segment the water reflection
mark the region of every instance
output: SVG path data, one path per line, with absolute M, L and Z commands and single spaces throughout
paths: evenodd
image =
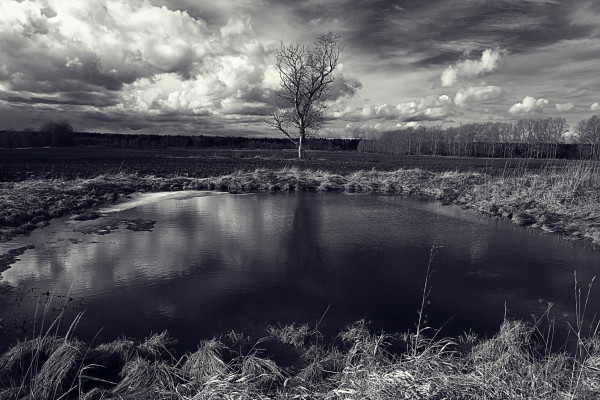
M 77 330 L 88 339 L 102 329 L 99 340 L 111 340 L 121 334 L 141 338 L 168 328 L 185 346 L 193 348 L 200 339 L 235 329 L 261 332 L 267 324 L 298 322 L 314 323 L 329 308 L 320 329 L 333 334 L 345 324 L 364 317 L 374 322 L 374 327 L 401 332 L 414 326 L 431 245 L 442 246 L 434 264 L 432 303 L 428 308 L 429 322 L 450 335 L 470 328 L 480 332 L 494 332 L 503 318 L 505 304 L 515 317 L 525 318 L 540 311 L 538 298 L 554 302 L 558 313 L 571 314 L 573 271 L 577 270 L 580 281 L 587 282 L 600 270 L 600 255 L 588 249 L 449 206 L 402 197 L 306 193 L 257 195 L 187 194 L 137 201 L 136 207 L 121 206 L 99 220 L 82 222 L 64 219 L 0 247 L 0 252 L 32 243 L 37 247 L 22 255 L 12 268 L 2 273 L 2 281 L 22 290 L 34 288 L 85 298 L 86 314 Z M 0 303 L 0 317 L 22 315 L 25 308 L 31 316 L 36 303 L 33 297 L 16 305 L 11 301 Z M 123 221 L 136 219 L 156 221 L 151 231 L 129 231 Z M 591 305 L 600 305 L 595 294 Z M 106 232 L 106 224 L 116 228 Z

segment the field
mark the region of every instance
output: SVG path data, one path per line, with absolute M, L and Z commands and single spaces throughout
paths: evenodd
M 80 147 L 82 148 L 42 148 L 9 150 L 0 148 L 0 182 L 18 181 L 33 178 L 91 178 L 103 173 L 118 173 L 148 175 L 154 175 L 159 177 L 186 176 L 199 178 L 219 176 L 239 171 L 253 171 L 259 168 L 278 169 L 295 166 L 305 169 L 320 170 L 338 174 L 345 174 L 361 170 L 393 171 L 402 168 L 421 168 L 433 171 L 469 171 L 493 173 L 522 168 L 525 164 L 530 169 L 538 169 L 547 166 L 547 160 L 537 159 L 489 159 L 418 156 L 400 156 L 351 152 L 333 152 L 317 151 L 308 153 L 308 158 L 304 160 L 296 160 L 296 151 L 240 150 L 214 149 L 194 150 L 174 149 L 140 150 Z
M 85 213 L 105 202 L 113 202 L 134 192 L 183 190 L 188 189 L 239 192 L 292 191 L 296 190 L 351 191 L 391 194 L 413 194 L 456 204 L 499 218 L 508 218 L 518 225 L 534 227 L 550 233 L 557 233 L 570 240 L 580 240 L 596 246 L 600 245 L 600 182 L 598 162 L 574 161 L 550 161 L 538 159 L 487 159 L 381 155 L 350 152 L 312 152 L 307 160 L 296 160 L 294 151 L 218 150 L 134 150 L 94 148 L 0 150 L 0 241 L 5 241 L 14 236 L 47 224 L 50 219 L 74 212 L 85 218 Z
M 70 329 L 41 331 L 38 337 L 16 344 L 0 357 L 0 399 L 40 398 L 135 399 L 157 396 L 168 399 L 255 398 L 292 399 L 482 398 L 489 399 L 526 398 L 546 399 L 597 398 L 600 394 L 600 338 L 585 306 L 587 288 L 575 280 L 574 288 L 577 323 L 570 328 L 574 340 L 571 348 L 552 343 L 553 323 L 548 314 L 532 323 L 506 321 L 493 338 L 478 338 L 468 334 L 455 338 L 441 338 L 422 320 L 427 304 L 427 282 L 423 289 L 422 309 L 415 311 L 415 330 L 404 334 L 373 333 L 365 321 L 350 322 L 333 343 L 323 343 L 317 326 L 270 326 L 268 338 L 249 338 L 234 332 L 199 343 L 198 349 L 176 359 L 169 350 L 173 342 L 166 333 L 138 342 L 126 339 L 104 344 L 86 344 L 77 340 Z M 512 159 L 504 160 L 375 155 L 350 152 L 313 152 L 308 160 L 296 160 L 294 152 L 226 150 L 144 150 L 72 148 L 51 149 L 0 150 L 0 240 L 7 241 L 19 234 L 25 234 L 58 216 L 73 214 L 82 219 L 96 217 L 95 209 L 104 203 L 117 201 L 135 192 L 197 189 L 226 191 L 231 193 L 310 190 L 415 195 L 459 205 L 498 218 L 594 246 L 600 246 L 600 167 L 599 163 Z M 263 351 L 267 347 L 285 354 L 286 363 L 276 362 L 278 355 Z M 7 268 L 17 253 L 0 256 Z

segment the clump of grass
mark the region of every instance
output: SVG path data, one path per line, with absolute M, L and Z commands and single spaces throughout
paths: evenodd
M 152 361 L 140 357 L 136 357 L 126 364 L 121 372 L 122 379 L 111 391 L 112 393 L 125 394 L 135 394 L 139 396 L 143 394 L 153 396 L 160 393 L 173 393 L 177 387 L 183 380 L 179 368 L 167 362 L 156 360 Z
M 305 324 L 297 326 L 293 323 L 291 324 L 277 327 L 271 326 L 268 327 L 267 330 L 270 335 L 282 343 L 291 345 L 296 348 L 302 348 L 306 343 L 311 333 L 309 330 L 309 325 Z
M 5 352 L 0 358 L 0 387 L 4 386 L 6 387 L 21 386 L 25 377 L 37 374 L 37 365 L 42 365 L 60 344 L 60 340 L 53 337 L 38 337 L 27 341 L 18 342 Z
M 31 388 L 34 398 L 39 399 L 56 399 L 58 396 L 69 392 L 75 388 L 74 384 L 81 365 L 86 348 L 85 344 L 76 340 L 65 340 L 55 349 L 45 362 L 37 374 L 35 379 Z
M 343 331 L 339 335 L 343 343 L 348 347 L 344 353 L 345 357 L 344 364 L 344 368 L 353 368 L 357 366 L 368 368 L 379 366 L 389 363 L 390 359 L 390 355 L 385 348 L 389 346 L 388 341 L 391 337 L 384 333 L 377 335 L 372 334 L 367 327 L 367 321 L 363 319 L 350 325 Z
M 220 341 L 215 338 L 209 340 L 203 341 L 195 352 L 187 356 L 185 362 L 182 366 L 182 371 L 188 378 L 191 382 L 204 382 L 212 377 L 226 376 L 229 372 L 229 366 L 223 360 L 222 353 L 225 349 L 225 345 Z
M 229 347 L 218 337 L 202 342 L 196 351 L 178 359 L 164 351 L 167 335 L 155 335 L 139 344 L 123 339 L 88 350 L 84 344 L 72 338 L 55 338 L 20 343 L 0 357 L 1 393 L 7 399 L 34 398 L 56 398 L 79 394 L 79 398 L 131 399 L 136 398 L 209 399 L 215 398 L 266 399 L 317 398 L 329 399 L 386 398 L 412 399 L 469 398 L 503 399 L 510 398 L 544 399 L 551 398 L 595 398 L 600 395 L 600 338 L 592 331 L 593 336 L 587 338 L 582 331 L 575 352 L 555 351 L 539 346 L 549 342 L 541 337 L 539 323 L 505 320 L 496 335 L 489 339 L 466 335 L 453 339 L 423 338 L 415 349 L 413 336 L 373 333 L 364 319 L 347 326 L 338 336 L 339 341 L 325 345 L 313 329 L 304 344 L 297 343 L 301 350 L 295 364 L 284 369 L 262 353 L 258 347 L 265 339 L 258 339 L 246 350 L 240 351 L 240 342 L 245 346 L 253 341 L 236 333 Z M 101 351 L 126 361 L 111 366 L 116 369 L 110 380 L 102 378 L 99 372 L 111 365 L 102 363 Z M 295 330 L 306 331 L 305 325 L 295 326 Z M 38 367 L 31 356 L 37 352 Z M 397 341 L 407 343 L 401 351 Z M 278 332 L 293 331 L 284 328 L 276 328 Z M 429 331 L 424 325 L 420 336 Z
M 166 356 L 172 357 L 170 348 L 176 344 L 177 340 L 169 336 L 168 331 L 164 331 L 159 334 L 153 334 L 137 347 L 137 353 L 144 358 L 149 358 L 160 359 Z
M 277 386 L 283 382 L 284 376 L 279 366 L 273 361 L 267 358 L 260 357 L 255 353 L 253 353 L 243 357 L 238 361 L 240 377 L 236 380 L 239 382 L 249 382 L 258 389 L 262 389 L 264 392 L 269 393 Z

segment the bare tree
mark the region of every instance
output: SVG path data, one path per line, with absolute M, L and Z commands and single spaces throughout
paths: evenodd
M 268 125 L 280 131 L 298 147 L 298 158 L 304 158 L 305 154 L 304 146 L 307 135 L 318 132 L 325 122 L 324 110 L 329 86 L 334 82 L 333 73 L 337 66 L 340 54 L 343 48 L 338 34 L 331 32 L 320 36 L 311 46 L 298 44 L 286 45 L 282 43 L 280 49 L 277 53 L 277 66 L 281 80 L 281 86 L 277 93 L 279 105 L 265 121 Z
M 590 157 L 595 159 L 600 158 L 600 116 L 594 115 L 587 120 L 584 119 L 577 124 L 575 131 L 578 137 L 580 147 L 587 146 L 590 150 Z
M 50 135 L 51 145 L 59 147 L 72 145 L 74 137 L 74 129 L 72 125 L 68 122 L 64 120 L 59 121 L 48 121 L 41 125 L 39 131 L 44 133 Z

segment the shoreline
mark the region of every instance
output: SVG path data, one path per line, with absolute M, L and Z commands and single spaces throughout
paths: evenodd
M 71 214 L 80 219 L 91 219 L 97 216 L 99 208 L 112 204 L 136 193 L 151 193 L 195 190 L 236 193 L 312 191 L 339 191 L 393 195 L 415 195 L 445 203 L 450 203 L 496 218 L 506 219 L 520 226 L 527 226 L 548 233 L 561 235 L 565 240 L 584 242 L 596 250 L 600 250 L 600 174 L 598 165 L 579 162 L 566 167 L 537 171 L 521 171 L 507 175 L 493 176 L 477 172 L 434 172 L 416 168 L 391 171 L 357 171 L 345 175 L 315 170 L 306 170 L 294 167 L 277 170 L 260 169 L 250 172 L 242 171 L 218 177 L 198 178 L 181 176 L 169 177 L 142 176 L 121 173 L 100 175 L 90 179 L 34 179 L 18 182 L 0 183 L 0 242 L 8 242 L 16 235 L 27 234 L 37 228 L 48 225 L 51 219 Z
M 253 337 L 234 331 L 199 342 L 197 348 L 177 358 L 171 351 L 178 341 L 165 331 L 142 340 L 123 338 L 107 343 L 86 343 L 79 340 L 72 333 L 80 318 L 78 314 L 64 336 L 49 332 L 15 344 L 0 356 L 0 398 L 23 399 L 51 399 L 62 398 L 130 400 L 148 398 L 183 399 L 354 399 L 361 398 L 384 399 L 437 399 L 444 398 L 467 399 L 475 398 L 498 399 L 526 398 L 533 399 L 598 398 L 600 394 L 600 353 L 597 334 L 584 335 L 582 324 L 575 327 L 576 347 L 568 350 L 566 342 L 557 353 L 551 350 L 554 322 L 544 320 L 545 314 L 532 323 L 505 320 L 492 338 L 481 338 L 470 332 L 454 338 L 438 338 L 434 329 L 418 324 L 414 332 L 397 333 L 373 332 L 365 319 L 349 323 L 330 344 L 324 343 L 317 326 L 302 325 L 268 326 L 266 337 Z

